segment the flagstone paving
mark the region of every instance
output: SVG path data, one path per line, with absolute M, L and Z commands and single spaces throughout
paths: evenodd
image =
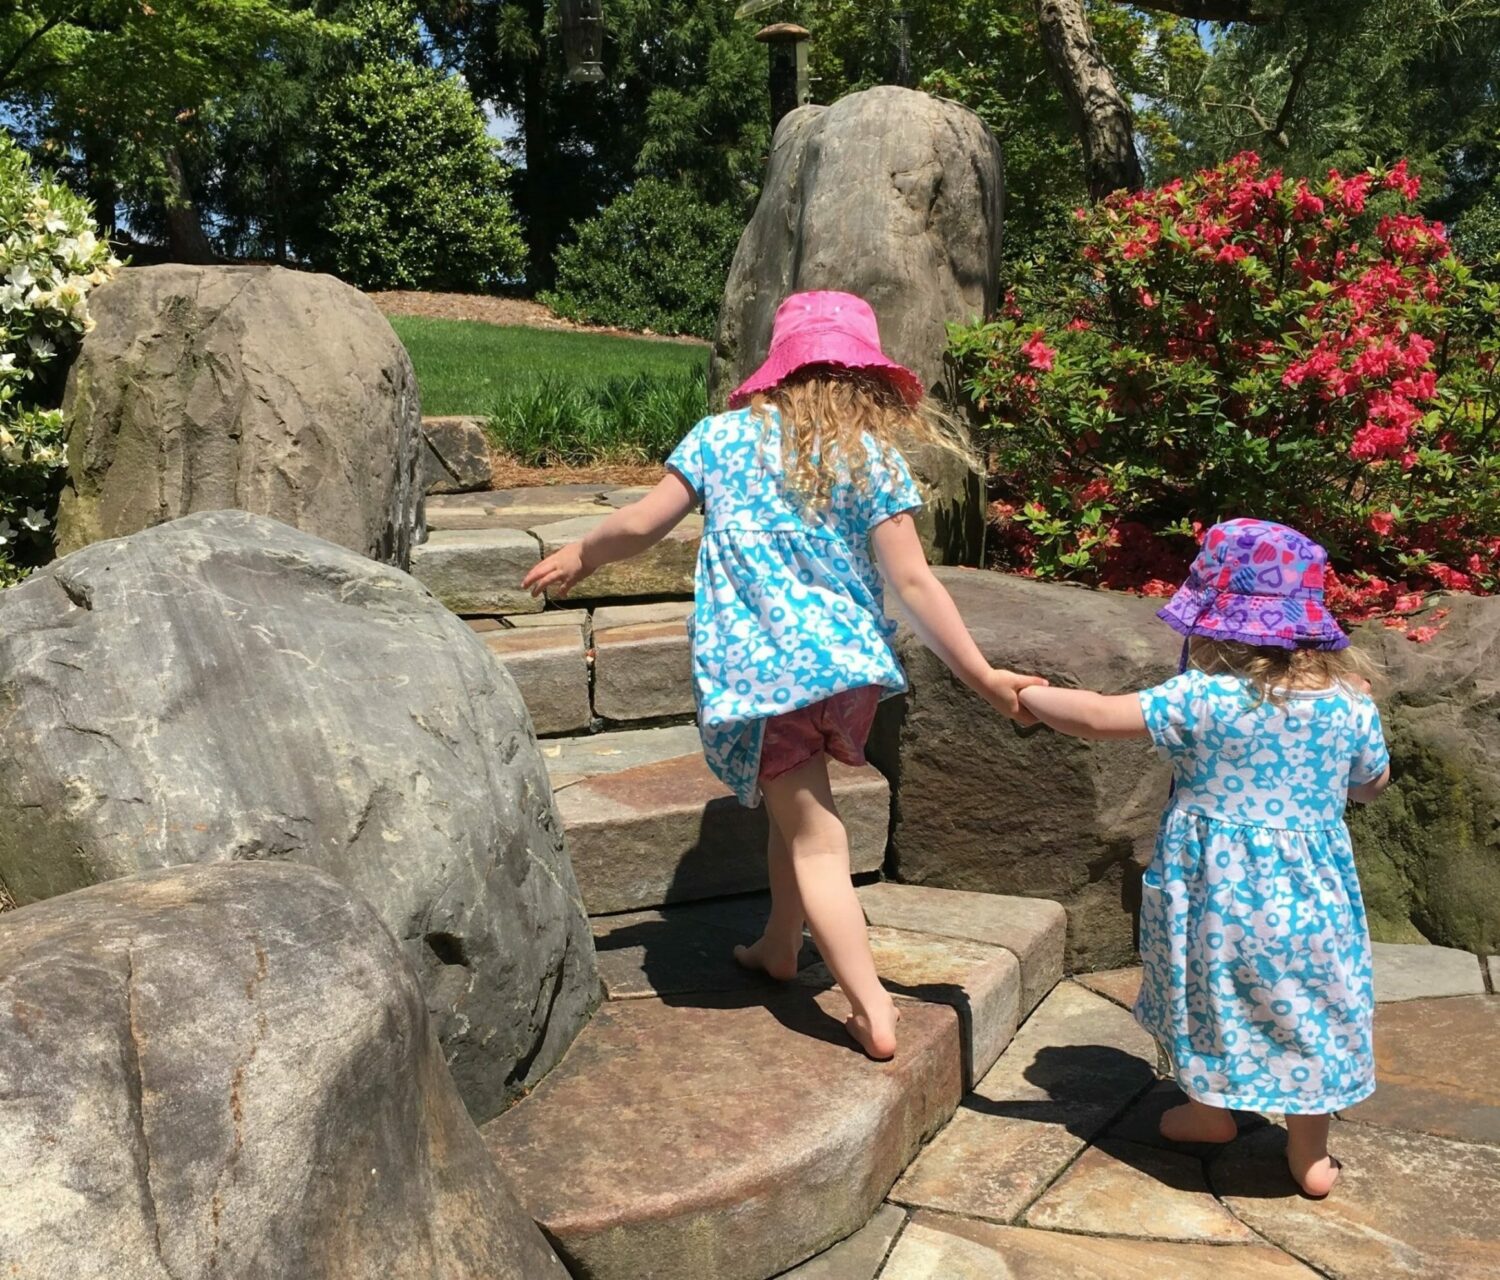
M 1345 1169 L 1332 1195 L 1318 1202 L 1299 1195 L 1286 1170 L 1281 1119 L 1240 1114 L 1240 1137 L 1226 1146 L 1171 1144 L 1156 1131 L 1161 1112 L 1183 1100 L 1175 1084 L 1154 1076 L 1154 1048 L 1126 1012 L 1139 986 L 1138 968 L 1079 976 L 1058 985 L 1021 1026 L 1007 1049 L 893 1188 L 888 1205 L 866 1230 L 785 1275 L 789 1280 L 1366 1280 L 1500 1280 L 1500 994 L 1471 994 L 1480 959 L 1438 947 L 1377 948 L 1377 1091 L 1372 1099 L 1335 1120 L 1331 1142 Z

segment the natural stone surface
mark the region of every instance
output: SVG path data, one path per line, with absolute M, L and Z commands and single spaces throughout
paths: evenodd
M 545 603 L 522 589 L 521 580 L 540 558 L 536 539 L 523 531 L 499 528 L 461 530 L 434 530 L 426 541 L 412 550 L 411 571 L 444 606 L 458 614 L 523 614 L 540 611 Z
M 886 1204 L 879 1207 L 868 1223 L 851 1236 L 803 1264 L 783 1274 L 781 1280 L 875 1280 L 897 1235 L 906 1221 L 906 1215 L 897 1207 Z
M 953 1120 L 920 1155 L 890 1194 L 899 1203 L 994 1220 L 1011 1220 L 1061 1172 L 1096 1133 L 1152 1080 L 1153 1041 L 1122 1009 L 1072 983 L 1062 983 L 1021 1027 L 1011 1045 L 975 1090 L 966 1096 Z
M 483 1128 L 491 1152 L 576 1273 L 602 1280 L 759 1280 L 802 1261 L 864 1225 L 898 1172 L 956 1105 L 960 1090 L 956 1018 L 942 1005 L 903 1005 L 901 1054 L 888 1063 L 873 1064 L 855 1049 L 841 1026 L 849 1007 L 836 992 L 813 992 L 793 986 L 767 998 L 697 997 L 690 1001 L 629 1000 L 605 1004 L 562 1063 L 529 1098 Z
M 491 453 L 482 418 L 462 416 L 423 417 L 421 425 L 424 442 L 424 491 L 429 494 L 462 493 L 488 489 L 491 475 Z
M 1490 956 L 1487 961 L 1490 991 L 1500 994 L 1500 956 Z
M 643 604 L 625 605 L 607 605 L 595 609 L 592 615 L 593 625 L 596 632 L 614 628 L 677 622 L 686 630 L 686 620 L 693 611 L 693 602 L 689 600 L 667 600 Z
M 268 515 L 371 557 L 404 567 L 422 531 L 422 455 L 417 387 L 410 360 L 386 319 L 364 295 L 330 276 L 277 268 L 167 265 L 131 269 L 90 295 L 90 313 L 97 322 L 69 376 L 66 398 L 68 481 L 57 518 L 61 553 L 195 512 L 235 507 Z
M 1068 913 L 1068 968 L 1073 972 L 1135 964 L 1131 912 L 1138 900 L 1139 869 L 1148 861 L 1168 785 L 1168 774 L 1145 741 L 1086 742 L 1041 730 L 1023 730 L 991 712 L 903 627 L 898 643 L 912 686 L 906 701 L 883 710 L 870 746 L 871 759 L 892 781 L 899 795 L 891 842 L 896 879 L 939 887 L 1039 897 L 1062 903 Z M 1011 669 L 1040 672 L 1055 682 L 1117 692 L 1145 688 L 1175 673 L 1180 642 L 1155 616 L 1151 600 L 974 571 L 939 570 L 981 650 L 991 661 Z
M 1261 1245 L 1229 1247 L 1100 1238 L 994 1225 L 919 1212 L 907 1226 L 881 1274 L 881 1280 L 1163 1280 L 1315 1280 L 1318 1274 L 1281 1251 Z
M 1500 1149 L 1351 1124 L 1336 1124 L 1330 1142 L 1344 1167 L 1334 1194 L 1321 1201 L 1297 1195 L 1285 1165 L 1283 1129 L 1269 1126 L 1229 1146 L 1209 1167 L 1213 1188 L 1252 1229 L 1336 1280 L 1428 1280 L 1439 1277 L 1492 1280 L 1500 1273 Z
M 1139 965 L 1115 970 L 1104 970 L 1078 975 L 1076 980 L 1088 988 L 1103 995 L 1128 1009 L 1132 1009 L 1141 986 L 1143 971 Z
M 382 1280 L 397 1276 L 440 1276 L 448 1280 L 566 1280 L 566 1273 L 493 1165 L 445 1070 L 414 973 L 395 941 L 361 899 L 318 871 L 282 862 L 163 869 L 70 894 L 0 916 L 0 1096 L 6 1100 L 0 1151 L 6 1206 L 0 1217 L 0 1274 L 92 1280 L 159 1280 L 216 1275 L 244 1280 Z
M 767 832 L 765 808 L 746 809 L 710 773 L 694 736 L 692 754 L 658 755 L 654 761 L 561 783 L 570 775 L 560 756 L 552 766 L 558 811 L 565 827 L 572 864 L 590 914 L 634 910 L 668 903 L 763 889 L 766 885 L 765 851 Z M 852 866 L 857 873 L 879 870 L 884 854 L 890 800 L 885 781 L 873 768 L 830 765 L 835 797 L 850 838 Z M 680 751 L 680 736 L 662 740 L 666 751 Z M 571 764 L 587 762 L 582 750 L 573 755 Z
M 263 517 L 222 511 L 196 515 L 74 553 L 0 595 L 0 672 L 4 673 L 4 713 L 0 717 L 0 879 L 19 903 L 40 900 L 98 881 L 170 864 L 244 859 L 301 861 L 320 867 L 367 898 L 415 962 L 461 1093 L 474 1113 L 485 1118 L 546 1071 L 567 1046 L 597 996 L 592 946 L 542 765 L 515 685 L 466 624 L 441 608 L 410 576 Z
M 760 200 L 732 263 L 713 347 L 710 380 L 715 405 L 765 357 L 776 307 L 790 293 L 812 289 L 844 289 L 868 299 L 877 315 L 886 352 L 914 369 L 930 389 L 943 381 L 947 325 L 987 315 L 996 307 L 1001 241 L 1003 161 L 999 145 L 976 115 L 955 103 L 886 85 L 846 96 L 830 107 L 806 106 L 787 115 L 778 127 Z M 925 532 L 936 560 L 975 560 L 982 535 L 982 504 L 974 477 L 925 457 L 912 457 L 914 467 L 932 490 Z
M 1019 1019 L 1021 985 L 1019 964 L 1012 951 L 951 938 L 872 926 L 869 936 L 878 974 L 887 988 L 895 995 L 952 1006 L 959 1015 L 963 1040 L 965 1088 L 970 1088 L 989 1070 L 1014 1035 Z M 832 977 L 824 964 L 817 963 L 800 975 L 806 983 L 832 983 Z
M 741 967 L 733 958 L 733 946 L 753 942 L 760 934 L 770 909 L 768 895 L 752 895 L 593 918 L 592 924 L 600 976 L 609 1000 L 643 997 L 768 989 L 768 978 Z M 819 968 L 815 951 L 809 941 L 803 947 L 800 964 Z
M 687 629 L 682 621 L 603 627 L 596 620 L 594 626 L 595 671 L 594 690 L 594 710 L 605 720 L 620 722 L 684 716 L 695 714 L 691 653 Z
M 858 893 L 869 924 L 969 940 L 1008 949 L 1019 959 L 1021 975 L 1020 1017 L 1027 1016 L 1062 977 L 1065 915 L 1056 903 L 991 894 L 974 894 L 883 882 L 862 887 Z
M 434 496 L 427 502 L 428 526 L 434 529 L 510 528 L 523 531 L 538 524 L 607 513 L 610 507 L 604 502 L 608 486 L 573 484 L 478 491 L 457 495 Z
M 1451 610 L 1435 637 L 1423 645 L 1406 641 L 1404 632 L 1373 624 L 1359 629 L 1355 642 L 1374 657 L 1385 677 L 1381 710 L 1392 753 L 1393 786 L 1372 806 L 1351 806 L 1350 821 L 1364 894 L 1376 936 L 1387 941 L 1428 941 L 1484 954 L 1500 951 L 1500 700 L 1500 597 L 1454 596 L 1433 602 Z
M 1378 1002 L 1404 1001 L 1418 998 L 1484 994 L 1484 977 L 1479 958 L 1469 951 L 1426 945 L 1378 943 L 1373 944 L 1375 996 Z
M 526 628 L 512 628 L 486 633 L 482 639 L 487 649 L 505 666 L 522 695 L 538 735 L 583 732 L 592 722 L 589 694 L 589 675 L 581 617 L 568 624 Z
M 598 600 L 667 595 L 692 596 L 696 561 L 703 524 L 701 515 L 689 515 L 662 540 L 638 556 L 606 566 L 582 581 L 566 599 L 572 600 Z M 606 513 L 532 525 L 529 530 L 541 543 L 543 557 L 585 536 L 606 517 Z
M 1208 1189 L 1201 1160 L 1187 1154 L 1124 1142 L 1107 1140 L 1087 1150 L 1029 1210 L 1024 1218 L 1027 1226 L 1088 1234 L 1215 1243 L 1253 1243 L 1257 1238 L 1216 1199 Z
M 1500 1144 L 1500 1041 L 1500 998 L 1489 995 L 1399 1002 L 1382 1006 L 1375 1017 L 1376 1089 L 1374 1096 L 1345 1113 L 1349 1119 L 1459 1138 L 1465 1141 Z
M 617 772 L 701 752 L 699 733 L 694 724 L 654 728 L 616 731 L 541 743 L 540 747 L 554 790 L 560 790 L 585 778 Z

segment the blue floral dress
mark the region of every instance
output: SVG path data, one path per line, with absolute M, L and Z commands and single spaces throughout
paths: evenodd
M 1389 759 L 1377 710 L 1370 699 L 1343 688 L 1285 693 L 1281 702 L 1258 700 L 1253 687 L 1242 678 L 1189 671 L 1139 695 L 1150 737 L 1173 768 L 1175 787 L 1144 882 L 1139 933 L 1145 977 L 1134 1015 L 1166 1048 L 1183 1091 L 1207 1105 L 1284 1114 L 1322 1114 L 1351 1106 L 1374 1091 L 1371 954 L 1365 913 L 1344 815 L 1348 787 L 1378 778 Z
M 681 442 L 666 463 L 691 486 L 704 505 L 705 523 L 696 571 L 694 612 L 689 621 L 700 734 L 710 769 L 748 806 L 759 803 L 758 773 L 765 720 L 858 687 L 881 686 L 889 696 L 906 690 L 905 676 L 891 646 L 894 625 L 885 615 L 881 578 L 869 552 L 869 533 L 883 520 L 921 506 L 922 498 L 900 453 L 864 437 L 870 461 L 868 486 L 860 487 L 845 478 L 835 484 L 828 510 L 819 518 L 805 516 L 783 488 L 779 426 L 773 410 L 763 419 L 747 408 L 703 419 Z

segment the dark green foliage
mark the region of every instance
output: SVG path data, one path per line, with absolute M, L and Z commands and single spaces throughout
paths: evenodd
M 574 227 L 575 241 L 557 252 L 557 287 L 542 298 L 561 314 L 583 322 L 665 333 L 709 337 L 715 325 L 729 265 L 743 227 L 741 215 L 731 206 L 709 204 L 685 187 L 649 177 L 610 204 L 600 215 Z

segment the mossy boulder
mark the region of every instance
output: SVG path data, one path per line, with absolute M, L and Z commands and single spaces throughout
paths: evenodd
M 1355 640 L 1381 667 L 1380 703 L 1393 761 L 1393 784 L 1379 802 L 1366 808 L 1351 808 L 1349 820 L 1373 934 L 1377 940 L 1400 942 L 1428 941 L 1483 953 L 1500 951 L 1500 598 L 1453 597 L 1440 604 L 1451 611 L 1436 637 L 1423 645 L 1407 640 L 1405 628 L 1363 627 Z

